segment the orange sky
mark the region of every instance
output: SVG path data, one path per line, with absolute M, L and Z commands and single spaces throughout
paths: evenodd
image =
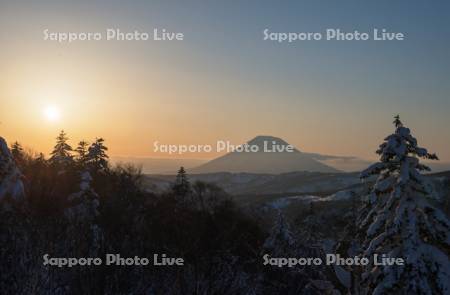
M 7 60 L 1 69 L 0 95 L 1 101 L 0 116 L 1 120 L 0 133 L 10 142 L 17 140 L 39 152 L 49 153 L 59 130 L 64 129 L 71 139 L 72 146 L 82 139 L 91 140 L 97 137 L 104 137 L 112 155 L 160 157 L 170 157 L 166 154 L 153 154 L 153 141 L 169 144 L 214 144 L 218 140 L 228 140 L 235 144 L 240 144 L 258 135 L 271 135 L 280 137 L 304 151 L 341 155 L 352 155 L 374 159 L 373 152 L 386 134 L 392 131 L 391 113 L 383 113 L 375 108 L 371 113 L 357 113 L 358 104 L 350 106 L 319 103 L 308 103 L 311 98 L 299 98 L 289 104 L 277 103 L 277 98 L 261 89 L 247 89 L 242 81 L 231 76 L 221 75 L 221 79 L 201 73 L 194 76 L 170 67 L 166 68 L 164 59 L 157 59 L 144 65 L 133 59 L 119 60 L 107 55 L 99 56 L 92 51 L 82 54 L 75 48 L 66 49 L 62 55 L 54 54 L 59 51 L 50 47 L 22 48 L 19 52 L 9 53 L 21 58 Z M 446 139 L 422 132 L 418 137 L 425 139 L 429 146 L 441 147 Z M 50 121 L 44 114 L 47 106 L 55 106 L 61 113 L 58 121 Z M 217 154 L 189 154 L 182 157 L 197 158 L 214 158 Z M 365 120 L 373 123 L 365 125 Z
M 92 141 L 96 137 L 104 137 L 112 155 L 160 157 L 168 156 L 152 153 L 154 141 L 169 144 L 214 144 L 218 140 L 227 140 L 239 145 L 258 135 L 270 135 L 282 138 L 304 151 L 336 155 L 350 155 L 374 160 L 374 152 L 384 137 L 393 130 L 392 117 L 398 112 L 424 146 L 438 153 L 443 160 L 450 160 L 450 140 L 448 130 L 448 83 L 441 82 L 443 61 L 437 51 L 419 67 L 421 51 L 404 52 L 412 44 L 400 42 L 394 50 L 389 45 L 351 44 L 341 48 L 335 43 L 322 43 L 285 47 L 261 42 L 260 25 L 267 24 L 267 18 L 241 16 L 249 22 L 238 26 L 225 15 L 203 14 L 200 18 L 197 11 L 206 7 L 176 11 L 162 3 L 157 7 L 127 6 L 126 10 L 105 5 L 96 10 L 76 4 L 70 9 L 57 5 L 49 9 L 44 4 L 31 7 L 10 3 L 0 10 L 0 77 L 0 134 L 10 142 L 17 141 L 39 152 L 50 153 L 59 130 L 63 129 L 68 133 L 72 145 L 83 139 Z M 150 30 L 156 26 L 185 32 L 188 40 L 176 43 L 96 42 L 62 44 L 43 40 L 43 29 L 84 31 L 99 31 L 112 25 Z M 59 120 L 51 121 L 44 113 L 49 106 L 61 112 Z M 184 157 L 197 158 L 213 158 L 217 154 L 192 154 Z M 425 79 L 415 71 L 416 67 L 428 71 Z M 292 20 L 299 20 L 297 14 L 292 14 Z M 237 11 L 227 7 L 230 14 Z

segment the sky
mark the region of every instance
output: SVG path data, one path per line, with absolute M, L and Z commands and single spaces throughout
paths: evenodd
M 450 161 L 450 117 L 448 113 L 450 109 L 450 3 L 443 1 L 285 1 L 144 1 L 0 1 L 0 134 L 10 142 L 17 141 L 38 152 L 49 153 L 59 130 L 64 129 L 68 134 L 72 145 L 83 139 L 91 141 L 96 137 L 105 137 L 111 156 L 170 157 L 153 151 L 154 141 L 166 144 L 214 144 L 218 140 L 228 140 L 234 144 L 241 144 L 258 135 L 270 135 L 280 137 L 304 151 L 336 155 L 349 155 L 369 159 L 376 158 L 374 152 L 384 137 L 393 131 L 393 115 L 400 114 L 405 124 L 411 128 L 421 144 L 439 155 L 443 161 Z M 371 32 L 375 27 L 405 33 L 405 41 L 301 41 L 293 43 L 279 43 L 262 39 L 265 28 L 275 32 L 322 32 L 329 27 L 346 31 Z M 54 32 L 103 32 L 108 28 L 117 28 L 125 32 L 137 30 L 151 33 L 155 28 L 184 33 L 184 41 L 84 41 L 61 43 L 44 40 L 44 29 Z M 185 154 L 185 158 L 214 158 L 216 153 Z

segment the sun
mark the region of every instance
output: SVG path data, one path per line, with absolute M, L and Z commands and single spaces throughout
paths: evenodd
M 45 118 L 49 121 L 54 122 L 59 120 L 61 116 L 61 114 L 59 108 L 55 106 L 46 106 L 43 112 Z

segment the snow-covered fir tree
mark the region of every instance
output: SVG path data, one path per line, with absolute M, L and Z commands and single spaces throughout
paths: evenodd
M 80 191 L 69 196 L 70 207 L 65 210 L 65 214 L 70 223 L 69 228 L 69 235 L 74 239 L 71 248 L 78 254 L 84 255 L 88 254 L 94 257 L 98 252 L 100 248 L 102 239 L 102 233 L 97 223 L 99 201 L 97 193 L 92 189 L 91 185 L 92 177 L 88 172 L 81 173 Z M 76 243 L 81 241 L 82 245 L 76 244 Z
M 103 231 L 98 223 L 99 213 L 99 197 L 91 186 L 92 178 L 88 171 L 80 173 L 80 178 L 79 191 L 68 196 L 69 205 L 64 212 L 67 223 L 65 235 L 65 240 L 61 241 L 58 248 L 65 257 L 98 257 L 102 255 L 104 236 Z M 74 268 L 69 271 L 70 275 L 65 277 L 61 276 L 62 281 L 67 283 L 66 292 L 83 294 L 98 293 L 98 286 L 99 274 L 95 268 Z M 53 275 L 59 278 L 60 272 Z
M 281 210 L 279 210 L 269 236 L 264 243 L 264 248 L 270 251 L 271 256 L 278 257 L 283 257 L 287 254 L 292 252 L 295 247 L 294 246 L 296 242 L 293 234 L 290 229 L 289 225 L 285 219 L 284 215 Z
M 398 115 L 394 120 L 395 132 L 387 137 L 376 152 L 380 155 L 380 162 L 374 164 L 360 174 L 363 179 L 377 174 L 377 180 L 371 192 L 366 198 L 367 204 L 360 217 L 360 228 L 363 236 L 362 255 L 371 259 L 374 254 L 383 255 L 393 258 L 401 257 L 405 260 L 405 266 L 395 265 L 376 266 L 372 263 L 364 267 L 361 279 L 362 293 L 370 294 L 450 294 L 450 223 L 448 219 L 441 211 L 430 204 L 427 199 L 430 193 L 420 172 L 431 170 L 426 166 L 420 163 L 418 159 L 438 160 L 437 156 L 428 152 L 425 148 L 419 147 L 409 128 L 404 127 Z
M 1 136 L 0 139 L 0 200 L 6 197 L 9 197 L 16 200 L 22 199 L 24 195 L 24 188 L 22 180 L 22 175 L 15 163 L 14 157 L 10 151 L 6 142 Z
M 297 225 L 298 226 L 297 231 L 297 235 L 302 237 L 303 243 L 307 243 L 311 245 L 317 245 L 322 243 L 325 237 L 322 231 L 323 225 L 327 223 L 327 218 L 321 214 L 316 213 L 313 208 L 314 208 L 313 202 L 311 202 L 309 211 L 306 215 Z
M 322 266 L 300 266 L 292 268 L 281 269 L 275 266 L 269 267 L 265 266 L 263 274 L 260 278 L 258 292 L 255 294 L 271 294 L 283 292 L 288 292 L 294 294 L 340 294 L 335 288 L 334 284 L 327 278 L 326 272 L 331 273 L 331 269 L 324 265 Z M 324 259 L 324 254 L 322 249 L 313 247 L 306 244 L 302 237 L 297 239 L 291 229 L 282 211 L 279 209 L 269 236 L 265 241 L 263 246 L 263 250 L 272 257 L 319 257 Z
M 33 259 L 32 253 L 33 249 L 30 243 L 30 235 L 29 216 L 26 211 L 25 201 L 24 186 L 21 179 L 22 175 L 17 167 L 13 156 L 5 140 L 0 136 L 0 246 L 0 294 L 17 294 L 14 292 L 20 286 L 26 290 L 27 284 L 23 282 L 29 282 L 33 276 L 29 269 Z
M 65 166 L 69 165 L 73 162 L 73 158 L 71 153 L 72 151 L 72 147 L 67 143 L 68 139 L 68 138 L 65 132 L 63 131 L 62 130 L 56 139 L 57 141 L 52 152 L 51 151 L 51 156 L 49 160 L 51 164 L 64 167 Z

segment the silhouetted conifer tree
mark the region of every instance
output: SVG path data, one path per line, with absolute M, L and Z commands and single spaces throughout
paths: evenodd
M 52 152 L 51 151 L 51 156 L 49 160 L 51 164 L 59 166 L 66 166 L 70 165 L 73 161 L 73 157 L 72 157 L 71 153 L 73 150 L 71 146 L 67 143 L 68 139 L 67 134 L 62 130 L 56 139 L 57 141 Z
M 20 143 L 18 143 L 17 141 L 13 143 L 11 147 L 11 153 L 15 161 L 20 165 L 23 161 L 25 156 L 24 153 L 23 148 Z
M 91 145 L 88 150 L 87 159 L 89 167 L 91 168 L 93 172 L 95 172 L 104 171 L 108 169 L 108 159 L 109 157 L 106 152 L 107 152 L 108 148 L 104 145 L 104 141 L 106 141 L 102 138 L 96 138 L 95 142 L 91 144 Z
M 188 195 L 191 191 L 191 186 L 187 176 L 187 174 L 184 168 L 185 167 L 180 167 L 177 174 L 175 183 L 173 186 L 173 192 L 179 196 L 184 197 Z
M 82 167 L 85 167 L 88 161 L 88 149 L 89 143 L 83 140 L 79 142 L 77 148 L 75 149 L 76 155 L 76 160 L 78 164 Z

